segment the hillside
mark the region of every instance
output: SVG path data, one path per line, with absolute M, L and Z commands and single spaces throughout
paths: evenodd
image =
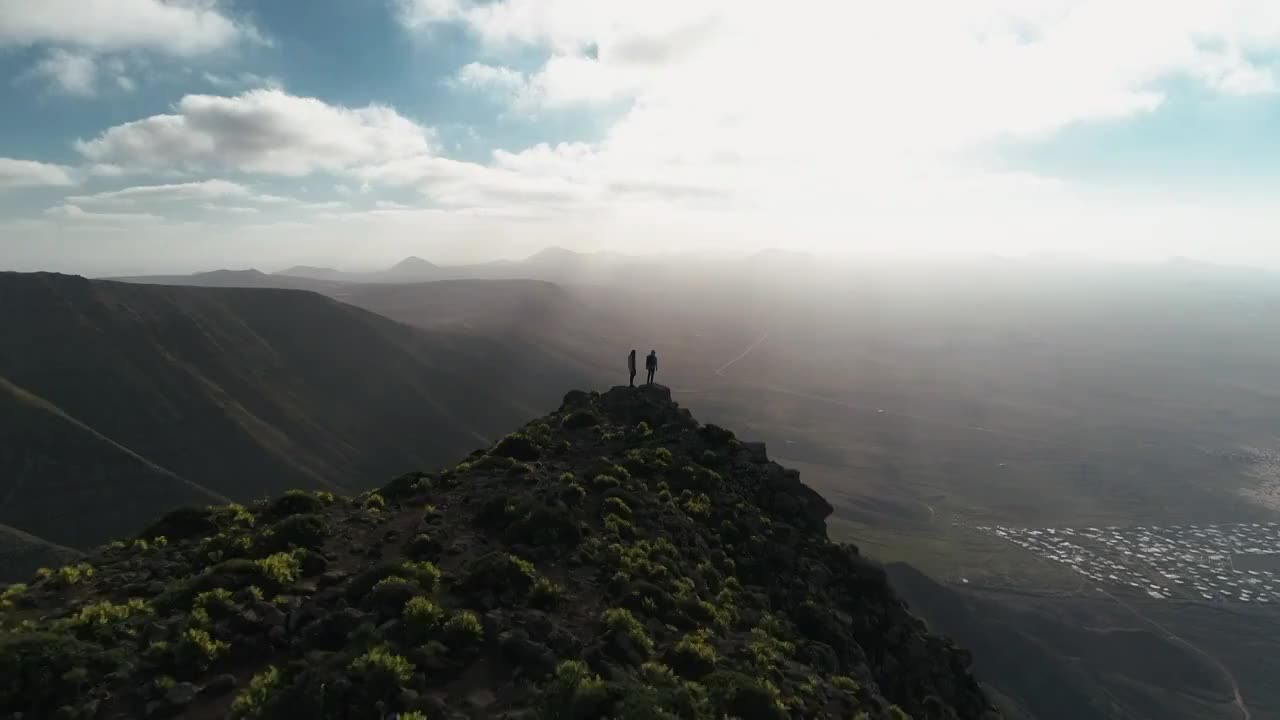
M 72 549 L 56 545 L 47 541 L 11 527 L 0 524 L 0 567 L 10 568 L 10 576 L 19 578 L 28 577 L 42 567 L 55 567 L 72 563 L 80 557 L 80 553 Z
M 1128 626 L 1124 620 L 1099 613 L 1088 600 L 1058 599 L 1048 613 L 1029 600 L 1020 604 L 1007 594 L 998 600 L 976 591 L 967 592 L 945 586 L 903 563 L 890 563 L 885 568 L 894 587 L 936 631 L 947 634 L 975 654 L 974 673 L 1025 715 L 1005 714 L 1042 720 L 1073 720 L 1077 718 L 1198 720 L 1239 718 L 1239 711 L 1232 703 L 1232 688 L 1218 669 L 1188 648 L 1148 628 Z
M 767 459 L 764 445 L 740 442 L 726 429 L 700 424 L 659 386 L 567 395 L 561 407 L 446 471 L 401 475 L 378 492 L 345 499 L 297 491 L 253 505 L 175 511 L 154 523 L 136 541 L 95 550 L 83 564 L 48 573 L 3 595 L 9 610 L 0 616 L 0 712 L 35 717 L 95 717 L 380 718 L 385 717 L 632 718 L 996 718 L 996 714 L 967 669 L 970 654 L 927 632 L 890 589 L 883 570 L 862 558 L 853 546 L 830 543 L 823 523 L 832 507 L 790 471 Z
M 173 287 L 94 281 L 72 276 L 0 273 L 0 324 L 7 334 L 0 348 L 0 401 L 5 409 L 0 426 L 1 522 L 62 545 L 85 547 L 140 528 L 144 520 L 180 504 L 251 500 L 295 487 L 357 492 L 405 468 L 436 465 L 482 444 L 554 399 L 554 390 L 585 377 L 572 363 L 548 362 L 541 352 L 516 340 L 448 330 L 421 331 L 312 293 L 291 290 Z M 111 513 L 99 512 L 109 498 Z

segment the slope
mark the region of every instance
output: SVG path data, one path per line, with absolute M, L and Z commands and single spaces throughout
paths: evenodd
M 7 400 L 14 409 L 0 452 L 9 467 L 38 467 L 42 478 L 62 477 L 60 484 L 26 485 L 25 503 L 44 510 L 35 517 L 3 515 L 14 526 L 78 548 L 97 543 L 166 508 L 196 498 L 161 490 L 156 475 L 173 474 L 215 495 L 245 500 L 295 487 L 356 491 L 405 468 L 436 464 L 476 446 L 549 400 L 552 386 L 520 382 L 526 365 L 538 365 L 542 378 L 561 386 L 582 376 L 572 365 L 548 369 L 536 352 L 517 343 L 455 331 L 423 332 L 315 294 L 297 291 L 172 287 L 118 283 L 47 274 L 0 274 L 0 326 L 6 327 L 6 342 L 0 346 L 0 374 L 39 402 Z M 123 519 L 92 519 L 59 503 L 74 498 L 110 498 Z M 128 451 L 111 454 L 104 449 L 111 444 Z
M 115 443 L 0 376 L 0 523 L 20 527 L 39 538 L 66 545 L 83 546 L 86 538 L 98 540 L 132 533 L 158 508 L 187 504 L 228 502 L 228 498 L 188 482 Z
M 761 444 L 739 442 L 729 430 L 699 423 L 660 386 L 566 395 L 562 406 L 444 472 L 401 475 L 380 491 L 349 500 L 299 491 L 254 506 L 175 511 L 148 528 L 139 541 L 94 552 L 86 562 L 6 593 L 10 611 L 0 616 L 0 666 L 0 711 L 35 716 L 146 716 L 293 718 L 469 717 L 782 720 L 789 717 L 942 720 L 998 717 L 967 670 L 968 654 L 925 630 L 890 589 L 882 569 L 827 538 L 824 522 L 832 507 L 791 472 L 770 461 Z
M 1098 622 L 1107 617 L 1089 613 L 1087 602 L 1061 598 L 1049 613 L 1033 605 L 943 586 L 905 563 L 890 563 L 885 568 L 893 585 L 930 626 L 953 637 L 975 653 L 974 673 L 1018 706 L 1028 718 L 1039 720 L 1072 720 L 1076 718 L 1190 720 L 1215 718 L 1234 720 L 1240 716 L 1231 702 L 1232 690 L 1215 667 L 1181 645 L 1146 629 Z
M 6 525 L 0 525 L 0 567 L 11 569 L 8 576 L 16 578 L 28 577 L 42 567 L 56 567 L 72 563 L 80 557 L 80 553 L 70 548 L 57 545 Z

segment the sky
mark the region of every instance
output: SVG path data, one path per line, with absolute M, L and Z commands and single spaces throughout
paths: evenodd
M 106 275 L 310 264 L 369 270 L 413 254 L 446 264 L 526 255 L 548 245 L 639 254 L 774 248 L 826 253 L 1067 253 L 1128 260 L 1182 257 L 1280 268 L 1280 4 L 1272 0 L 790 0 L 258 0 L 0 0 L 0 268 Z

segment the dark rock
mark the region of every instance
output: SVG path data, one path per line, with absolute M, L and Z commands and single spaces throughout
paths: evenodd
M 194 701 L 197 694 L 197 689 L 191 682 L 178 682 L 165 693 L 165 702 L 175 708 L 179 708 L 184 707 Z
M 742 442 L 742 447 L 750 459 L 758 463 L 768 462 L 769 459 L 767 455 L 765 442 Z
M 346 571 L 334 569 L 324 572 L 317 578 L 316 583 L 318 588 L 324 588 L 339 584 L 348 578 L 350 574 Z
M 201 692 L 204 694 L 212 696 L 219 696 L 227 693 L 233 690 L 237 685 L 237 680 L 235 676 L 231 674 L 222 674 L 216 676 L 206 683 Z
M 188 507 L 171 511 L 142 531 L 138 537 L 150 540 L 162 536 L 171 541 L 214 535 L 218 530 L 214 517 L 214 511 L 210 508 L 200 508 Z

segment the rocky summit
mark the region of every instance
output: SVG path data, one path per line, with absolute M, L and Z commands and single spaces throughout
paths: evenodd
M 881 568 L 825 534 L 830 506 L 791 471 L 769 460 L 762 444 L 739 441 L 730 430 L 699 423 L 660 386 L 568 393 L 561 407 L 445 470 L 402 475 L 380 490 L 349 498 L 299 490 L 253 504 L 181 509 L 158 519 L 136 538 L 100 548 L 81 561 L 0 591 L 0 716 L 18 718 L 481 718 L 845 718 L 890 719 L 996 718 L 995 712 L 969 670 L 969 654 L 927 631 L 894 594 Z

